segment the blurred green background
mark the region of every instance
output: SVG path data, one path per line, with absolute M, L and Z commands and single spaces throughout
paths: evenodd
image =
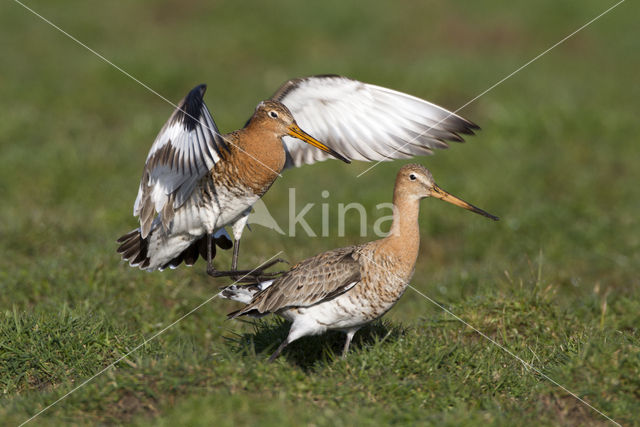
M 616 419 L 630 424 L 640 408 L 640 340 L 637 327 L 640 322 L 640 169 L 638 165 L 640 40 L 637 30 L 638 4 L 627 1 L 459 112 L 482 127 L 477 136 L 419 161 L 430 169 L 441 187 L 502 218 L 498 224 L 431 199 L 422 203 L 421 252 L 412 284 Z M 115 238 L 136 226 L 131 213 L 144 160 L 155 136 L 173 107 L 11 0 L 0 5 L 0 344 L 0 416 L 15 424 L 23 421 L 214 294 L 226 281 L 207 278 L 203 265 L 149 274 L 123 265 L 115 251 Z M 258 103 L 289 78 L 333 72 L 412 94 L 455 110 L 614 4 L 600 1 L 539 1 L 316 2 L 146 1 L 34 1 L 24 3 L 174 103 L 198 83 L 209 84 L 205 99 L 221 131 L 240 128 Z M 39 418 L 39 422 L 106 423 L 275 424 L 476 423 L 601 423 L 604 419 L 450 318 L 411 290 L 386 317 L 393 339 L 379 341 L 374 327 L 345 361 L 332 361 L 330 348 L 339 349 L 340 335 L 303 340 L 273 367 L 266 367 L 258 340 L 282 340 L 286 328 L 273 322 L 256 325 L 223 320 L 235 304 L 216 300 L 201 309 Z M 377 203 L 389 202 L 399 162 L 385 163 L 357 178 L 370 164 L 327 162 L 286 172 L 263 198 L 275 219 L 286 229 L 288 218 L 288 188 L 296 188 L 297 204 L 317 203 L 306 218 L 313 230 L 321 231 L 320 203 L 331 203 L 331 233 L 328 237 L 282 236 L 258 226 L 244 236 L 241 263 L 248 268 L 280 251 L 292 262 L 328 249 L 363 242 L 356 219 L 347 222 L 347 236 L 337 237 L 337 204 L 357 201 L 368 207 L 371 233 Z M 218 266 L 228 266 L 230 253 L 217 257 Z

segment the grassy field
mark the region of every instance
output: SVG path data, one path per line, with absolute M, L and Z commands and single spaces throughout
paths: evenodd
M 0 420 L 2 425 L 18 425 L 140 345 L 135 352 L 36 418 L 33 424 L 238 425 L 376 425 L 381 423 L 439 425 L 601 425 L 607 420 L 410 289 L 383 321 L 358 333 L 347 359 L 337 359 L 343 338 L 339 333 L 299 340 L 273 366 L 265 363 L 266 356 L 286 334 L 287 326 L 276 319 L 256 323 L 224 320 L 236 304 L 215 299 L 152 340 L 148 339 L 212 296 L 226 281 L 207 278 L 203 265 L 149 274 L 123 265 L 115 251 L 115 239 L 135 226 L 131 212 L 145 155 L 172 107 L 11 0 L 0 5 Z M 430 168 L 440 186 L 502 218 L 498 224 L 435 200 L 423 201 L 421 219 L 422 247 L 412 285 L 624 426 L 640 424 L 640 161 L 638 3 L 628 1 L 460 111 L 483 129 L 466 143 L 417 161 Z M 30 1 L 28 5 L 172 101 L 178 101 L 194 84 L 209 83 L 206 101 L 222 131 L 240 128 L 257 103 L 290 77 L 334 72 L 414 94 L 454 110 L 608 8 L 615 2 L 435 1 L 404 4 L 325 2 L 226 2 L 161 0 L 146 2 Z M 403 162 L 384 163 L 357 179 L 369 164 L 327 162 L 287 172 L 264 198 L 273 216 L 282 226 L 287 224 L 289 188 L 297 188 L 297 204 L 317 203 L 306 218 L 317 233 L 321 228 L 320 203 L 362 202 L 370 212 L 370 232 L 377 204 L 390 201 L 394 175 Z M 338 238 L 333 215 L 329 237 L 308 238 L 301 232 L 291 238 L 257 226 L 245 234 L 241 264 L 248 267 L 281 252 L 292 262 L 330 248 L 366 241 L 355 220 L 347 222 L 347 236 Z M 217 258 L 218 265 L 227 266 L 231 257 L 226 252 Z

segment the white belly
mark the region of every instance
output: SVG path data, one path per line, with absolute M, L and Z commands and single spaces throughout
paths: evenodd
M 260 197 L 250 192 L 233 192 L 221 191 L 212 196 L 210 200 L 203 201 L 202 199 L 194 198 L 190 199 L 176 211 L 169 234 L 174 235 L 187 235 L 199 237 L 207 233 L 212 233 L 228 225 L 231 225 L 244 215 Z
M 310 335 L 322 334 L 328 330 L 348 330 L 360 327 L 384 315 L 394 305 L 397 300 L 384 303 L 373 296 L 376 300 L 370 300 L 367 295 L 356 293 L 355 288 L 329 301 L 312 306 L 294 308 L 278 313 L 295 324 L 291 327 L 303 329 Z
M 240 196 L 234 196 L 228 193 L 219 194 L 217 209 L 217 216 L 211 221 L 213 225 L 211 229 L 216 230 L 236 222 L 240 217 L 244 216 L 245 212 L 249 209 L 258 201 L 260 197 L 252 193 L 248 193 Z

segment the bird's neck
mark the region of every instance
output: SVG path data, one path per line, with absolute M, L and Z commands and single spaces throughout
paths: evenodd
M 248 126 L 240 130 L 234 132 L 233 142 L 235 146 L 232 152 L 239 175 L 243 175 L 243 181 L 249 183 L 253 183 L 254 190 L 258 193 L 264 193 L 276 179 L 284 167 L 285 161 L 285 153 L 281 139 L 273 132 L 252 126 Z
M 388 236 L 381 241 L 381 245 L 384 251 L 395 255 L 398 259 L 398 261 L 405 270 L 412 272 L 416 262 L 418 254 L 420 242 L 419 221 L 418 223 L 420 199 L 404 195 L 395 189 L 393 200 L 393 222 Z

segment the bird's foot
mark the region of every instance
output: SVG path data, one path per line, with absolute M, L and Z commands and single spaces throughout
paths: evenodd
M 207 273 L 213 277 L 229 277 L 237 282 L 245 283 L 248 282 L 258 282 L 275 279 L 287 271 L 267 272 L 263 271 L 278 263 L 289 263 L 285 260 L 277 257 L 277 259 L 270 261 L 250 270 L 234 270 L 222 271 L 216 270 L 212 267 L 207 267 Z

